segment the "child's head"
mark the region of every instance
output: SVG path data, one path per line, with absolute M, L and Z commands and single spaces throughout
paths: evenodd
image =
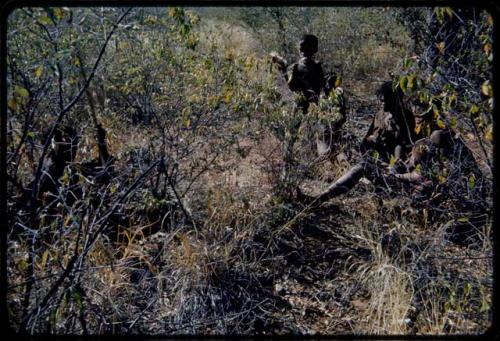
M 401 107 L 404 94 L 402 90 L 399 85 L 394 89 L 391 81 L 386 81 L 381 85 L 377 91 L 377 95 L 378 99 L 384 103 L 384 110 L 390 111 L 399 109 Z
M 309 57 L 315 54 L 318 50 L 318 39 L 315 35 L 305 34 L 300 42 L 299 49 L 301 53 L 305 56 Z

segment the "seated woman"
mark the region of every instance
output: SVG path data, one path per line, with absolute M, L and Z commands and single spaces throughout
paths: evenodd
M 382 107 L 375 115 L 368 131 L 362 143 L 361 148 L 362 153 L 372 150 L 377 151 L 382 160 L 388 162 L 393 155 L 397 161 L 402 159 L 409 149 L 415 140 L 415 119 L 412 113 L 405 108 L 403 101 L 403 92 L 399 86 L 393 89 L 391 80 L 383 83 L 376 93 L 379 99 Z

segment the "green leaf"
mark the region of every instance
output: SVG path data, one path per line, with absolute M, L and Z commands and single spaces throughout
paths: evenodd
M 41 262 L 40 266 L 42 270 L 45 269 L 47 262 L 49 254 L 49 251 L 47 250 L 43 253 Z
M 24 258 L 20 260 L 18 264 L 18 269 L 21 271 L 25 271 L 28 267 L 28 263 Z
M 426 92 L 422 91 L 420 92 L 419 93 L 419 101 L 424 104 L 424 103 L 428 103 L 430 99 L 429 94 Z
M 395 165 L 396 159 L 394 155 L 391 155 L 390 162 L 389 160 L 389 165 L 392 167 Z
M 443 85 L 443 89 L 442 89 L 446 94 L 446 92 L 450 92 L 454 91 L 454 89 L 452 85 L 448 83 L 446 83 Z
M 442 24 L 444 20 L 444 9 L 442 7 L 438 7 L 434 9 L 434 12 L 437 18 L 439 23 Z
M 337 76 L 336 79 L 335 83 L 335 87 L 340 87 L 342 84 L 342 78 L 341 76 Z
M 490 305 L 488 301 L 484 295 L 483 294 L 481 301 L 481 305 L 479 311 L 479 312 L 483 313 L 490 310 Z
M 443 41 L 439 43 L 436 43 L 436 46 L 440 54 L 444 54 L 446 46 L 444 41 Z
M 39 23 L 46 25 L 51 25 L 52 23 L 52 22 L 48 16 L 44 15 L 39 17 L 37 18 L 39 19 L 37 19 Z
M 450 123 L 450 127 L 453 129 L 455 129 L 457 125 L 457 118 L 455 117 L 451 117 L 449 121 Z
M 415 84 L 416 86 L 415 81 L 416 77 L 413 73 L 412 75 L 408 76 L 408 85 L 407 85 L 409 89 L 414 90 L 415 88 Z
M 437 126 L 441 129 L 445 129 L 446 127 L 446 125 L 444 121 L 440 119 L 437 119 L 436 124 L 437 122 Z
M 468 181 L 468 185 L 470 189 L 473 189 L 475 186 L 475 177 L 474 175 L 470 175 Z
M 457 96 L 454 92 L 454 94 L 450 96 L 449 101 L 451 107 L 454 108 L 457 104 Z
M 415 133 L 418 134 L 419 134 L 422 129 L 423 123 L 418 123 L 420 124 L 416 124 L 415 129 Z
M 406 76 L 402 76 L 404 77 L 401 77 L 399 81 L 399 85 L 403 92 L 406 93 L 408 82 L 408 78 Z
M 13 111 L 17 109 L 18 103 L 15 97 L 11 97 L 8 101 L 8 106 L 12 111 L 13 109 Z
M 224 97 L 224 102 L 229 103 L 231 100 L 233 95 L 233 91 L 231 90 L 227 90 Z
M 465 296 L 469 296 L 471 291 L 471 285 L 468 281 L 466 284 L 465 282 L 464 288 L 464 292 Z
M 73 295 L 76 302 L 80 310 L 84 309 L 83 308 L 83 304 L 82 297 L 79 291 L 74 291 Z
M 486 96 L 491 97 L 493 96 L 493 91 L 491 83 L 488 79 L 487 81 L 486 81 L 482 84 L 481 89 L 482 93 Z
M 434 117 L 435 118 L 439 117 L 440 114 L 439 109 L 436 104 L 433 103 L 432 105 L 432 109 Z
M 406 57 L 405 57 L 403 62 L 403 66 L 404 68 L 408 68 L 411 67 L 412 63 L 412 60 L 410 58 Z
M 425 126 L 424 124 L 424 135 L 426 136 L 430 136 L 431 134 L 431 128 L 430 124 L 426 124 Z
M 60 8 L 54 8 L 53 12 L 55 17 L 57 20 L 61 20 L 63 16 L 63 14 L 64 14 L 62 9 Z
M 418 165 L 415 167 L 415 172 L 420 175 L 422 175 L 422 168 L 420 164 L 416 164 Z
M 454 14 L 453 10 L 449 7 L 445 7 L 444 10 L 444 11 L 448 16 L 451 20 L 453 18 Z
M 487 128 L 485 134 L 485 139 L 489 142 L 493 142 L 493 128 L 491 123 Z
M 41 65 L 39 66 L 35 69 L 34 73 L 37 78 L 40 78 L 43 72 L 43 66 Z
M 16 95 L 22 99 L 24 99 L 28 97 L 29 96 L 29 92 L 24 88 L 19 86 L 16 86 L 14 91 Z

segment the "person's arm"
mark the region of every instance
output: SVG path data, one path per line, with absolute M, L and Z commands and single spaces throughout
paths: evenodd
M 374 122 L 373 120 L 368 131 L 361 143 L 360 148 L 361 153 L 364 154 L 369 150 L 373 148 L 377 142 L 377 138 L 375 134 L 374 133 L 375 128 L 374 127 Z
M 282 57 L 277 54 L 278 53 L 272 52 L 270 54 L 272 62 L 277 64 L 280 71 L 283 74 L 286 80 L 288 66 L 288 62 Z
M 373 174 L 376 172 L 375 167 L 371 162 L 364 160 L 354 166 L 332 184 L 327 189 L 317 196 L 310 196 L 302 194 L 299 189 L 299 192 L 303 201 L 314 205 L 318 205 L 333 198 L 350 191 L 359 181 L 363 177 L 368 177 L 369 179 L 373 179 L 375 175 Z
M 322 193 L 317 197 L 317 201 L 323 202 L 339 195 L 347 192 L 355 186 L 359 182 L 360 178 L 364 176 L 365 172 L 365 166 L 362 162 L 353 167 L 346 173 L 337 180 L 331 185 Z
M 298 92 L 296 91 L 301 91 L 302 89 L 301 83 L 300 83 L 298 75 L 298 66 L 297 64 L 293 64 L 292 67 L 291 75 L 288 81 L 288 85 L 291 91 Z

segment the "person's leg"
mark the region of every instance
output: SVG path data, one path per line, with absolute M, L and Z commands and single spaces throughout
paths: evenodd
M 325 190 L 325 191 L 315 198 L 315 201 L 319 203 L 326 201 L 341 194 L 343 194 L 347 192 L 355 186 L 363 176 L 365 176 L 367 170 L 365 162 L 360 162 L 350 169 L 348 172 L 343 175 Z

